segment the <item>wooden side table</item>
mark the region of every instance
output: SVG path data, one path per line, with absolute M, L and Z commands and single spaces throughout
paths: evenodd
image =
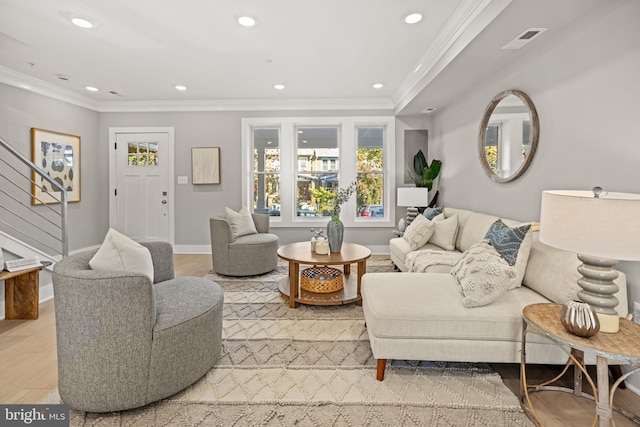
M 0 271 L 0 280 L 5 280 L 5 319 L 11 320 L 18 319 L 38 319 L 39 313 L 39 273 L 45 265 L 40 266 L 14 272 Z
M 521 361 L 521 401 L 526 411 L 527 405 L 536 420 L 541 425 L 528 393 L 543 390 L 550 390 L 570 392 L 577 396 L 589 398 L 596 401 L 596 412 L 593 425 L 598 421 L 599 427 L 607 427 L 611 425 L 613 409 L 632 419 L 632 414 L 613 406 L 613 396 L 619 385 L 629 376 L 640 371 L 640 326 L 622 318 L 620 320 L 620 330 L 616 333 L 607 333 L 601 332 L 591 338 L 584 338 L 574 335 L 566 330 L 560 320 L 561 304 L 530 304 L 523 309 L 523 323 Z M 531 386 L 526 383 L 526 333 L 534 333 L 548 338 L 558 344 L 571 347 L 569 358 L 562 372 L 556 377 L 543 383 Z M 617 379 L 610 388 L 608 364 L 609 360 L 636 365 L 634 369 Z M 560 378 L 568 369 L 571 364 L 575 365 L 574 374 L 573 389 L 549 385 Z M 597 366 L 597 388 L 587 371 L 584 362 L 584 353 L 596 354 Z M 583 374 L 593 389 L 593 397 L 582 392 Z

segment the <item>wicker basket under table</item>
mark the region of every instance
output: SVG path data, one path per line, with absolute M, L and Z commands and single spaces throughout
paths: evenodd
M 316 293 L 329 293 L 338 291 L 343 288 L 343 272 L 338 269 L 325 266 L 316 266 L 302 270 L 300 276 L 300 287 L 304 290 Z

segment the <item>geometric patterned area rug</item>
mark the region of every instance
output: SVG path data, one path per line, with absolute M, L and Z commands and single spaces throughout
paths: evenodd
M 218 282 L 224 290 L 223 343 L 221 358 L 212 370 L 189 388 L 160 402 L 139 409 L 105 414 L 95 414 L 71 411 L 71 425 L 114 426 L 533 426 L 520 407 L 518 398 L 509 391 L 500 378 L 488 365 L 478 364 L 413 361 L 393 361 L 387 366 L 384 382 L 376 381 L 376 366 L 369 344 L 361 306 L 354 304 L 335 306 L 300 306 L 292 310 L 278 291 L 278 283 L 286 274 L 286 266 L 266 275 L 248 278 L 230 278 L 209 273 L 208 277 Z M 374 257 L 368 263 L 368 271 L 392 271 L 388 257 Z

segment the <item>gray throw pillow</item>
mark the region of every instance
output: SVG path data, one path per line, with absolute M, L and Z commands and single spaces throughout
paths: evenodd
M 515 266 L 521 245 L 531 227 L 531 223 L 515 227 L 510 227 L 504 224 L 500 218 L 490 226 L 484 238 L 490 242 L 500 255 L 510 266 Z
M 443 211 L 443 207 L 438 207 L 434 208 L 428 207 L 424 210 L 423 214 L 427 219 L 432 220 L 438 215 L 442 213 Z

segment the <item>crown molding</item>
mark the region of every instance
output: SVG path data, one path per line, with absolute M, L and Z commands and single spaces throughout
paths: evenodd
M 0 65 L 0 82 L 12 86 L 71 104 L 92 110 L 98 111 L 98 103 L 90 98 L 83 96 L 71 91 L 28 75 L 21 73 Z
M 456 9 L 411 73 L 403 81 L 391 98 L 352 98 L 284 99 L 273 100 L 267 99 L 251 99 L 184 101 L 151 100 L 143 101 L 97 101 L 63 88 L 5 67 L 0 66 L 0 82 L 98 112 L 185 112 L 208 111 L 278 111 L 303 110 L 393 110 L 397 115 L 449 65 L 463 49 L 510 4 L 513 0 L 463 0 Z
M 319 98 L 317 99 L 248 99 L 226 100 L 180 101 L 110 101 L 100 103 L 98 112 L 163 112 L 232 111 L 278 111 L 301 110 L 393 110 L 394 106 L 390 98 Z
M 145 101 L 96 101 L 88 97 L 16 71 L 0 65 L 0 82 L 55 99 L 99 112 L 184 112 L 207 111 L 278 111 L 301 110 L 393 110 L 398 114 L 450 64 L 462 50 L 510 4 L 513 0 L 463 0 L 456 9 L 411 73 L 403 81 L 391 98 L 353 98 L 283 99 L 274 100 L 254 99 L 184 101 L 149 100 Z
M 463 0 L 453 13 L 436 38 L 408 76 L 403 81 L 397 91 L 393 94 L 392 98 L 396 114 L 400 112 L 457 57 L 460 52 L 481 32 L 510 4 L 513 0 Z
M 274 111 L 309 110 L 393 110 L 394 106 L 390 98 L 329 98 L 307 99 L 280 99 L 276 100 L 262 99 L 212 100 L 192 101 L 168 101 L 164 100 L 154 101 L 96 101 L 71 91 L 0 65 L 0 82 L 12 86 L 78 106 L 98 112 L 167 112 L 228 111 Z

